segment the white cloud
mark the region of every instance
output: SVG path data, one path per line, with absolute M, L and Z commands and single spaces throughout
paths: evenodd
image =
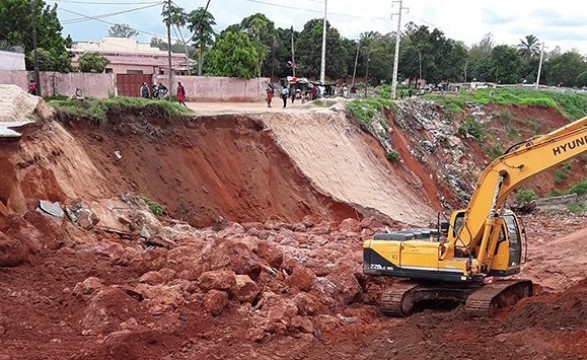
M 525 35 L 533 34 L 546 43 L 551 49 L 558 45 L 563 51 L 575 48 L 582 52 L 587 52 L 587 34 L 587 7 L 587 2 L 534 0 L 404 0 L 403 6 L 410 9 L 402 17 L 403 26 L 410 21 L 433 28 L 438 27 L 446 36 L 470 45 L 478 41 L 487 33 L 493 33 L 496 44 L 516 45 Z M 324 6 L 323 0 L 211 0 L 209 10 L 216 18 L 218 32 L 233 23 L 237 23 L 245 17 L 258 12 L 265 14 L 277 27 L 288 28 L 292 26 L 300 32 L 309 19 L 322 18 Z M 397 15 L 390 19 L 391 13 L 397 11 L 397 3 L 392 10 L 391 0 L 328 0 L 329 21 L 345 37 L 355 39 L 363 32 L 372 30 L 386 33 L 395 30 L 397 25 Z M 161 8 L 156 7 L 105 19 L 117 23 L 128 23 L 139 29 L 164 35 L 166 30 L 160 19 Z M 64 25 L 64 34 L 71 34 L 74 40 L 91 40 L 106 36 L 109 25 L 93 21 Z M 94 15 L 141 6 L 128 5 L 98 6 L 59 2 L 60 7 L 90 15 Z M 205 6 L 207 0 L 174 0 L 174 2 L 190 11 L 199 6 Z M 59 12 L 61 20 L 70 19 L 77 16 Z M 139 37 L 140 41 L 147 41 L 152 36 L 147 34 Z M 107 1 L 103 0 L 79 0 L 84 1 Z M 46 0 L 50 5 L 53 1 Z

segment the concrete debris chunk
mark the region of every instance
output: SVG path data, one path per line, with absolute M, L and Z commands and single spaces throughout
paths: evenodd
M 52 202 L 45 200 L 41 200 L 40 199 L 38 208 L 44 212 L 54 217 L 60 218 L 64 217 L 65 214 L 61 206 L 58 202 Z
M 92 210 L 81 199 L 77 199 L 70 204 L 65 206 L 65 212 L 68 216 L 71 221 L 78 226 L 86 230 L 92 229 L 99 221 L 99 220 Z

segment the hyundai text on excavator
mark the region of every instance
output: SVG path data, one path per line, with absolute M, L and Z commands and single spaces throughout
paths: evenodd
M 532 295 L 533 289 L 531 280 L 502 279 L 489 283 L 483 280 L 507 277 L 519 273 L 525 242 L 525 232 L 517 216 L 505 207 L 508 195 L 524 182 L 541 172 L 587 151 L 587 116 L 547 134 L 534 137 L 513 146 L 489 165 L 480 176 L 467 208 L 453 212 L 448 223 L 438 223 L 437 229 L 411 229 L 390 233 L 378 233 L 363 243 L 364 273 L 368 275 L 377 275 L 405 279 L 396 281 L 381 294 L 380 307 L 382 313 L 393 316 L 406 316 L 423 301 L 442 302 L 448 301 L 465 304 L 466 313 L 476 316 L 491 316 L 496 309 L 512 305 L 522 298 Z

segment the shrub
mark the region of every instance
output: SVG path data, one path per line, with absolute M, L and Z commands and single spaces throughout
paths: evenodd
M 481 123 L 475 120 L 472 116 L 468 116 L 458 130 L 458 133 L 462 135 L 470 135 L 478 141 L 483 141 L 485 137 L 484 132 L 484 125 Z
M 152 213 L 157 216 L 158 216 L 162 215 L 164 211 L 162 206 L 158 203 L 155 201 L 144 195 L 141 198 L 145 203 L 149 209 L 151 213 Z
M 585 180 L 583 181 L 578 183 L 571 187 L 568 192 L 570 193 L 574 193 L 580 196 L 587 194 L 587 180 Z
M 391 149 L 393 150 L 388 151 L 386 156 L 388 160 L 389 161 L 393 163 L 397 162 L 400 158 L 400 154 L 395 150 Z
M 575 214 L 586 212 L 587 208 L 585 205 L 586 204 L 573 202 L 565 205 L 568 211 Z
M 527 189 L 520 189 L 517 193 L 516 198 L 516 202 L 520 205 L 524 205 L 529 203 L 533 201 L 537 198 L 536 194 L 533 190 Z

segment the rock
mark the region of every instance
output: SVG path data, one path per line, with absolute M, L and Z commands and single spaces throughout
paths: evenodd
M 299 265 L 294 268 L 293 273 L 285 280 L 288 286 L 296 288 L 301 291 L 309 291 L 313 287 L 316 277 L 310 270 L 305 267 Z
M 314 226 L 310 231 L 312 233 L 316 235 L 324 235 L 328 234 L 331 230 L 331 226 L 330 222 L 326 221 L 324 221 Z
M 307 215 L 303 218 L 302 223 L 306 228 L 310 228 L 314 226 L 315 222 L 314 218 L 312 216 L 308 215 Z
M 1 325 L 0 326 L 0 335 L 4 335 L 6 331 L 4 327 Z
M 168 266 L 179 273 L 184 271 L 188 272 L 190 280 L 195 280 L 204 272 L 210 270 L 209 265 L 201 260 L 201 256 L 203 245 L 203 241 L 199 240 L 195 244 L 188 246 L 179 246 L 169 250 L 167 256 Z
M 205 292 L 212 290 L 231 291 L 236 287 L 236 276 L 234 271 L 226 270 L 217 270 L 215 271 L 211 271 L 205 272 L 198 277 L 197 282 L 199 287 Z
M 230 222 L 232 223 L 228 223 L 224 229 L 218 232 L 218 237 L 221 238 L 230 238 L 236 236 L 234 235 L 244 234 L 246 230 L 243 226 L 237 223 L 236 223 Z
M 148 284 L 138 284 L 134 291 L 144 298 L 143 304 L 147 307 L 153 315 L 159 315 L 165 312 L 176 309 L 185 302 L 184 295 L 184 290 L 190 282 L 186 282 L 185 285 L 181 283 L 173 285 L 159 284 L 152 286 Z
M 258 245 L 258 256 L 262 259 L 266 261 L 271 267 L 275 268 L 279 268 L 283 261 L 283 253 L 278 249 L 275 246 L 271 245 L 265 241 L 261 241 Z
M 326 310 L 324 306 L 319 302 L 318 298 L 313 295 L 307 293 L 301 292 L 296 294 L 292 302 L 298 307 L 300 315 L 315 315 L 322 312 Z
M 290 328 L 296 329 L 304 333 L 313 333 L 314 329 L 314 328 L 313 324 L 311 320 L 307 318 L 302 316 L 297 315 L 292 318 L 290 325 Z
M 139 282 L 148 284 L 153 285 L 166 283 L 173 279 L 176 273 L 173 269 L 165 268 L 159 271 L 153 271 L 143 274 L 139 280 Z
M 314 318 L 314 327 L 319 335 L 322 336 L 328 334 L 335 334 L 336 330 L 341 324 L 340 320 L 333 316 L 327 315 L 321 315 Z
M 4 233 L 8 236 L 18 241 L 28 248 L 28 252 L 35 254 L 39 252 L 43 248 L 43 244 L 45 237 L 45 235 L 23 217 L 14 214 L 8 216 L 5 221 Z
M 124 248 L 121 244 L 108 240 L 102 240 L 95 245 L 93 250 L 97 255 L 101 255 L 107 257 L 111 259 L 118 259 L 122 257 L 124 253 Z
M 81 209 L 77 212 L 78 218 L 78 225 L 82 228 L 86 230 L 92 229 L 94 225 L 98 223 L 98 220 L 90 209 Z
M 358 300 L 362 293 L 362 289 L 356 278 L 352 273 L 345 271 L 340 271 L 340 270 L 331 273 L 324 278 L 317 278 L 316 284 L 316 288 L 332 297 L 338 302 L 344 304 L 350 304 Z
M 66 238 L 63 233 L 67 231 L 63 226 L 63 218 L 57 218 L 47 215 L 43 212 L 33 211 L 29 211 L 24 215 L 24 219 L 36 229 L 43 236 L 39 240 L 39 245 L 48 247 L 51 249 L 57 249 L 65 245 L 67 239 Z
M 95 277 L 90 277 L 81 282 L 76 284 L 73 290 L 73 294 L 79 297 L 80 296 L 89 295 L 93 293 L 97 290 L 105 287 L 101 280 Z
M 229 269 L 234 271 L 237 274 L 249 275 L 252 279 L 256 279 L 262 269 L 260 263 L 258 256 L 251 251 L 247 246 L 242 243 L 223 239 L 216 239 L 212 245 L 204 250 L 201 257 L 201 261 L 207 262 L 211 270 Z
M 264 340 L 268 339 L 270 336 L 270 334 L 266 332 L 262 329 L 257 327 L 252 327 L 254 328 L 249 328 L 246 334 L 246 338 L 251 341 L 257 342 L 261 342 Z
M 234 294 L 236 298 L 240 302 L 246 302 L 253 303 L 259 295 L 260 291 L 257 285 L 249 276 L 245 275 L 235 275 L 236 285 L 234 289 Z
M 27 258 L 29 253 L 29 249 L 20 241 L 5 234 L 0 231 L 0 267 L 13 267 L 22 264 Z
M 88 305 L 83 311 L 84 315 L 80 324 L 82 328 L 86 329 L 88 334 L 108 334 L 121 329 L 120 325 L 131 318 L 139 318 L 144 316 L 140 303 L 123 289 L 116 287 L 105 287 L 94 292 Z
M 356 233 L 360 232 L 362 228 L 361 224 L 358 220 L 350 218 L 347 218 L 342 221 L 339 226 L 339 231 L 343 233 L 349 232 L 353 232 Z
M 272 301 L 266 301 L 270 304 L 264 304 L 262 309 L 267 309 L 267 314 L 265 323 L 263 327 L 267 331 L 271 333 L 283 334 L 287 333 L 287 329 L 290 325 L 292 318 L 298 314 L 298 309 L 292 302 L 275 296 Z
M 229 297 L 228 292 L 211 289 L 204 297 L 204 302 L 203 302 L 205 310 L 209 313 L 214 316 L 218 316 L 224 309 L 228 304 Z

